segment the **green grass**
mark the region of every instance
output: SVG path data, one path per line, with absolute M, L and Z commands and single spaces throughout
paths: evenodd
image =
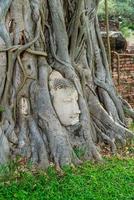
M 134 122 L 132 123 L 131 123 L 130 127 L 129 127 L 131 131 L 133 131 L 134 133 Z
M 120 159 L 122 158 L 107 158 L 105 163 L 97 165 L 98 164 L 85 163 L 77 168 L 73 168 L 65 167 L 64 171 L 64 175 L 61 175 L 54 170 L 53 167 L 49 168 L 47 172 L 31 170 L 32 172 L 27 168 L 23 167 L 19 168 L 19 166 L 12 170 L 7 168 L 3 169 L 5 171 L 1 171 L 0 194 L 0 200 L 134 200 L 134 159 L 132 158 Z M 6 175 L 7 176 L 1 176 Z

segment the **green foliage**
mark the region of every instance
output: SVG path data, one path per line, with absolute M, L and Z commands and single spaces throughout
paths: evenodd
M 119 20 L 120 21 L 120 25 L 121 29 L 124 27 L 128 27 L 126 28 L 134 30 L 134 1 L 132 0 L 123 0 L 125 1 L 119 0 L 109 0 L 108 3 L 109 15 L 109 19 L 115 20 L 115 21 Z M 102 0 L 99 5 L 99 9 L 98 12 L 99 18 L 104 19 L 105 19 L 105 0 Z M 126 33 L 126 30 L 125 31 Z
M 133 34 L 132 30 L 125 25 L 121 25 L 120 27 L 120 31 L 123 33 L 124 37 L 128 38 L 129 37 L 133 35 Z
M 46 171 L 36 171 L 29 167 L 25 168 L 24 167 L 20 170 L 18 165 L 10 177 L 3 181 L 0 181 L 0 200 L 62 200 L 134 200 L 134 159 L 130 158 L 128 159 L 114 158 L 110 159 L 105 159 L 105 164 L 92 164 L 87 162 L 80 166 L 76 168 L 65 167 L 62 175 L 56 172 L 52 166 Z M 2 171 L 1 170 L 1 174 L 7 172 Z M 12 167 L 12 169 L 16 166 Z
M 132 122 L 130 126 L 130 130 L 134 131 L 134 122 Z
M 99 4 L 98 14 L 100 18 L 101 17 L 103 20 L 105 17 L 105 0 L 101 0 Z M 114 0 L 109 0 L 108 3 L 108 10 L 111 12 L 108 14 L 114 16 L 116 13 L 116 1 Z
M 4 112 L 5 110 L 5 108 L 4 107 L 0 105 L 0 112 Z

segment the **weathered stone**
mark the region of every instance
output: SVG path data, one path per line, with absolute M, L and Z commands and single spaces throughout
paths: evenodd
M 62 124 L 65 126 L 73 125 L 79 122 L 79 116 L 80 112 L 77 101 L 78 101 L 78 94 L 75 88 L 71 82 L 63 77 L 59 72 L 55 71 L 53 71 L 50 76 L 49 83 L 50 88 L 50 92 L 53 98 L 53 104 L 56 112 Z

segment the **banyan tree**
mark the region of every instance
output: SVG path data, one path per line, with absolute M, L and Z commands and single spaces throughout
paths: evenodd
M 127 140 L 133 138 L 133 133 L 127 129 L 123 108 L 123 104 L 114 86 L 111 76 L 111 72 L 107 61 L 107 57 L 100 33 L 97 17 L 97 9 L 99 5 L 99 0 L 0 0 L 0 163 L 4 163 L 13 158 L 20 156 L 33 163 L 44 168 L 48 166 L 52 161 L 58 169 L 64 165 L 73 163 L 76 164 L 81 162 L 81 158 L 78 155 L 78 151 L 82 151 L 82 160 L 101 160 L 100 144 L 108 145 L 112 153 L 115 153 L 118 146 L 122 147 L 126 145 Z

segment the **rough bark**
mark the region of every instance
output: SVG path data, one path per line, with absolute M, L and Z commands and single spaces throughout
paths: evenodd
M 4 163 L 15 156 L 19 155 L 44 168 L 48 166 L 53 161 L 58 169 L 65 164 L 77 163 L 81 162 L 77 155 L 76 149 L 83 150 L 83 159 L 90 159 L 101 160 L 101 156 L 97 147 L 101 141 L 109 145 L 114 154 L 119 144 L 125 145 L 127 140 L 133 137 L 133 133 L 126 128 L 125 119 L 122 103 L 116 92 L 111 76 L 103 43 L 100 35 L 96 12 L 99 1 L 87 0 L 74 0 L 70 1 L 58 0 L 0 0 L 0 98 L 1 106 L 5 109 L 0 114 L 0 163 Z M 73 84 L 78 93 L 78 102 L 81 113 L 79 119 L 79 123 L 75 125 L 65 126 L 62 124 L 55 110 L 50 92 L 49 83 L 49 76 L 53 70 L 60 72 L 64 78 Z

